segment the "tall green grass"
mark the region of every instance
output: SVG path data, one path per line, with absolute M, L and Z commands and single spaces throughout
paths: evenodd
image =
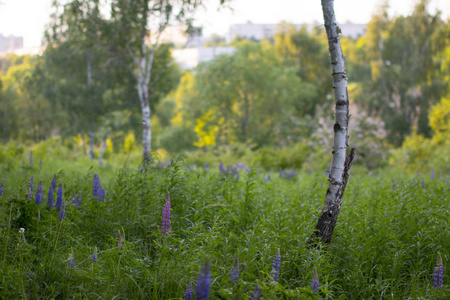
M 450 296 L 449 275 L 450 245 L 450 214 L 449 187 L 444 180 L 425 178 L 425 188 L 421 187 L 422 177 L 389 171 L 370 174 L 361 169 L 355 169 L 348 185 L 332 242 L 329 246 L 318 249 L 308 249 L 305 244 L 313 229 L 324 199 L 327 179 L 324 172 L 300 175 L 289 180 L 271 174 L 272 179 L 263 184 L 264 173 L 258 169 L 240 170 L 240 179 L 211 170 L 193 170 L 186 168 L 182 156 L 172 161 L 170 168 L 162 168 L 153 164 L 138 171 L 133 168 L 91 167 L 87 164 L 43 165 L 42 169 L 17 166 L 2 167 L 1 180 L 5 180 L 5 194 L 0 199 L 0 270 L 1 274 L 0 299 L 67 299 L 181 299 L 188 284 L 192 281 L 194 286 L 205 259 L 211 260 L 211 299 L 248 299 L 258 281 L 263 293 L 263 299 L 411 299 L 446 299 Z M 64 187 L 64 199 L 67 204 L 65 220 L 61 222 L 55 209 L 46 209 L 46 195 L 54 172 Z M 172 232 L 164 237 L 160 231 L 163 204 L 168 191 L 171 196 L 171 214 Z M 432 277 L 438 251 L 444 259 L 444 289 L 433 290 Z M 26 197 L 31 174 L 36 188 L 41 179 L 44 183 L 44 204 L 39 206 Z M 98 173 L 107 193 L 105 202 L 100 202 L 91 195 L 93 173 Z M 282 252 L 279 283 L 273 282 L 270 274 L 277 247 Z M 237 283 L 231 283 L 229 275 L 238 252 L 241 272 Z M 310 287 L 314 269 L 319 272 L 320 292 L 315 294 Z M 83 195 L 80 208 L 70 203 L 74 191 Z M 98 250 L 98 262 L 91 261 L 95 246 Z M 73 252 L 75 268 L 69 266 L 69 256 Z M 25 229 L 26 245 L 19 231 L 20 227 Z M 124 239 L 123 247 L 118 246 L 119 233 Z

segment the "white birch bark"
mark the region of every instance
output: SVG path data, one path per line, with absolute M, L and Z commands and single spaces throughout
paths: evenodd
M 332 155 L 332 162 L 328 182 L 328 187 L 325 198 L 324 206 L 316 226 L 316 230 L 309 242 L 316 243 L 318 238 L 324 243 L 330 243 L 339 212 L 342 199 L 346 184 L 348 179 L 348 175 L 354 155 L 354 148 L 348 158 L 346 154 L 348 133 L 349 109 L 349 104 L 347 88 L 347 79 L 345 71 L 345 59 L 342 50 L 339 38 L 340 29 L 337 23 L 334 11 L 334 0 L 322 0 L 322 7 L 328 41 L 331 63 L 335 103 L 335 123 L 333 127 L 334 133 L 334 139 Z

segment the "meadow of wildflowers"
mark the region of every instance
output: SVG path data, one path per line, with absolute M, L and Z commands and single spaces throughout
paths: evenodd
M 1 274 L 0 299 L 245 299 L 449 299 L 450 229 L 450 193 L 446 174 L 411 175 L 396 173 L 392 170 L 371 174 L 355 167 L 347 189 L 331 245 L 308 249 L 306 242 L 312 232 L 326 192 L 326 170 L 277 170 L 270 174 L 256 168 L 249 170 L 241 166 L 187 168 L 180 156 L 170 162 L 170 166 L 154 163 L 136 170 L 125 167 L 117 170 L 83 165 L 77 172 L 41 171 L 46 166 L 2 168 L 0 195 L 0 270 Z

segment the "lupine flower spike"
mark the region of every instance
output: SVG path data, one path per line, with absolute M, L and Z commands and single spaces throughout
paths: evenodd
M 52 186 L 49 188 L 47 202 L 47 206 L 48 208 L 52 208 L 53 206 L 53 190 Z
M 62 203 L 61 208 L 60 206 L 58 218 L 60 221 L 64 221 L 65 217 L 65 205 L 66 204 Z
M 190 282 L 185 291 L 184 296 L 184 300 L 191 300 L 192 298 L 192 282 Z
M 76 205 L 77 203 L 77 198 L 75 189 L 74 188 L 73 193 L 72 204 Z
M 62 209 L 61 208 L 63 203 L 63 190 L 62 183 L 60 183 L 57 193 L 57 200 L 55 204 L 55 206 L 58 211 Z
M 318 293 L 319 289 L 319 281 L 318 274 L 316 269 L 314 269 L 313 278 L 311 282 L 311 289 L 316 293 Z
M 421 185 L 422 189 L 426 188 L 425 187 L 425 181 L 423 178 Z
M 250 298 L 248 299 L 251 300 L 259 300 L 261 299 L 262 293 L 260 288 L 258 282 L 256 282 L 255 288 Z
M 98 174 L 94 174 L 93 181 L 92 191 L 92 195 L 93 197 L 97 197 L 99 194 L 100 181 L 99 176 Z
M 98 201 L 103 202 L 105 201 L 106 190 L 100 185 L 100 187 L 98 193 Z
M 93 262 L 97 262 L 97 247 L 95 247 L 94 250 L 93 254 L 91 258 L 91 259 Z
M 2 181 L 2 184 L 0 188 L 0 196 L 3 196 L 4 190 L 4 181 Z
M 230 283 L 237 282 L 237 281 L 239 277 L 239 255 L 238 253 L 235 259 L 234 264 L 230 272 Z
M 81 191 L 78 196 L 77 203 L 76 202 L 77 207 L 80 207 L 82 202 L 82 196 Z
M 439 252 L 438 253 L 438 257 L 436 267 L 434 268 L 433 279 L 433 288 L 437 290 L 441 290 L 443 286 L 443 278 L 444 268 L 442 260 L 442 258 Z
M 219 165 L 219 170 L 221 174 L 224 174 L 225 171 L 224 170 L 223 162 L 221 161 Z
M 75 268 L 75 261 L 73 251 L 73 249 L 70 254 L 69 252 L 69 256 L 68 263 L 71 268 Z
M 34 178 L 32 175 L 29 183 L 28 196 L 29 199 L 33 198 L 32 197 L 32 195 L 34 183 Z
M 166 200 L 163 208 L 162 217 L 161 233 L 166 236 L 171 232 L 170 215 L 170 205 L 171 207 L 170 200 L 170 194 L 168 193 L 166 197 Z
M 271 273 L 272 281 L 274 282 L 278 282 L 280 266 L 281 259 L 280 250 L 278 247 L 277 252 L 277 253 L 273 261 L 272 269 Z
M 56 189 L 57 181 L 56 173 L 53 178 L 51 184 L 51 188 L 52 186 L 53 191 Z
M 431 172 L 431 178 L 430 176 L 431 180 L 433 180 L 435 179 L 435 172 L 434 167 Z
M 38 186 L 37 191 L 35 195 L 35 202 L 37 205 L 41 205 L 42 203 L 43 196 L 42 193 L 42 187 L 43 183 L 41 180 Z
M 208 298 L 209 297 L 209 293 L 211 278 L 210 267 L 210 263 L 207 259 L 198 278 L 196 290 L 196 299 L 199 300 L 203 300 Z
M 119 234 L 117 247 L 123 247 L 124 244 L 122 235 L 121 234 L 119 230 Z

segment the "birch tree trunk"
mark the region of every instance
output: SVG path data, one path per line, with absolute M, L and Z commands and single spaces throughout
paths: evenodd
M 150 160 L 151 144 L 151 126 L 149 90 L 149 86 L 151 75 L 151 69 L 153 61 L 154 53 L 156 45 L 151 49 L 146 49 L 146 45 L 142 45 L 142 53 L 144 53 L 143 57 L 138 57 L 131 53 L 136 66 L 136 70 L 133 74 L 137 82 L 138 92 L 140 102 L 141 106 L 143 131 L 143 155 L 144 161 Z
M 328 181 L 328 187 L 325 198 L 324 205 L 317 223 L 315 231 L 308 242 L 308 244 L 315 244 L 319 241 L 325 244 L 330 243 L 337 220 L 349 173 L 355 153 L 353 148 L 348 156 L 346 156 L 348 132 L 349 110 L 349 104 L 347 86 L 347 79 L 345 71 L 345 61 L 339 38 L 340 29 L 337 24 L 334 9 L 334 0 L 322 0 L 322 7 L 328 41 L 331 63 L 334 93 L 335 103 L 335 123 L 333 128 L 334 132 L 334 139 L 332 155 L 332 163 Z
M 94 133 L 91 128 L 90 128 L 88 132 L 89 144 L 89 151 L 88 156 L 91 161 L 94 157 Z

